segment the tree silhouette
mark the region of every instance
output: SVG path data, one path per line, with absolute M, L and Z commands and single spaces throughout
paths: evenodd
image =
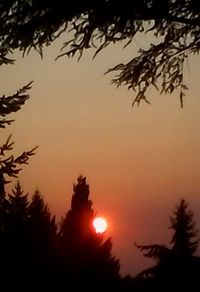
M 7 284 L 9 289 L 14 288 L 19 289 L 19 287 L 24 288 L 27 284 L 27 278 L 29 267 L 29 250 L 30 234 L 29 221 L 28 206 L 29 208 L 28 194 L 24 194 L 24 193 L 20 184 L 19 180 L 13 189 L 12 193 L 8 195 L 9 208 L 9 212 L 7 218 L 6 243 L 6 249 L 5 249 L 8 272 L 9 271 L 8 275 L 14 279 Z
M 52 273 L 56 267 L 54 266 L 55 262 L 54 262 L 56 246 L 56 237 L 57 227 L 55 221 L 55 215 L 53 218 L 51 215 L 47 205 L 45 203 L 39 191 L 36 190 L 32 198 L 31 202 L 29 206 L 30 228 L 30 259 L 31 281 L 31 286 L 37 288 L 38 284 L 41 288 L 50 287 L 53 279 L 52 277 Z
M 28 216 L 28 208 L 29 204 L 28 199 L 28 194 L 23 194 L 23 191 L 19 181 L 18 181 L 13 190 L 12 189 L 12 194 L 9 194 L 10 212 L 11 215 L 13 219 L 13 223 L 19 224 L 18 223 L 19 220 L 23 222 L 27 220 Z
M 57 226 L 54 215 L 52 216 L 39 191 L 35 191 L 30 202 L 28 195 L 24 193 L 19 180 L 14 187 L 11 194 L 6 194 L 5 190 L 1 195 L 0 208 L 0 274 L 1 276 L 0 287 L 6 287 L 6 291 L 16 290 L 17 291 L 34 291 L 39 288 L 39 290 L 44 291 L 53 289 L 58 290 L 71 288 L 75 291 L 80 288 L 85 291 L 126 291 L 131 290 L 132 282 L 130 278 L 126 278 L 122 279 L 119 273 L 120 263 L 112 254 L 112 245 L 111 238 L 105 239 L 105 234 L 96 233 L 92 223 L 95 216 L 96 215 L 92 207 L 92 202 L 89 198 L 89 186 L 86 181 L 85 177 L 80 176 L 77 183 L 73 188 L 74 192 L 71 202 L 71 208 L 66 214 L 62 221 L 59 232 L 57 232 Z
M 197 237 L 198 231 L 195 227 L 195 223 L 193 218 L 194 216 L 193 212 L 191 210 L 187 210 L 188 208 L 188 203 L 183 199 L 182 199 L 179 204 L 176 208 L 174 212 L 174 216 L 170 218 L 171 224 L 170 228 L 174 231 L 171 242 L 172 246 L 172 250 L 177 254 L 182 257 L 185 256 L 192 256 L 197 251 L 199 240 Z
M 179 291 L 187 291 L 183 289 L 191 289 L 197 286 L 198 280 L 198 276 L 200 268 L 200 258 L 194 255 L 198 247 L 197 230 L 195 227 L 195 222 L 193 218 L 193 213 L 190 209 L 188 212 L 188 204 L 183 198 L 173 213 L 174 216 L 170 217 L 171 224 L 170 228 L 173 232 L 171 243 L 171 248 L 167 248 L 166 246 L 157 244 L 151 245 L 137 245 L 136 243 L 137 248 L 143 251 L 144 256 L 149 257 L 157 261 L 156 265 L 143 271 L 144 272 L 139 273 L 137 277 L 138 283 L 144 287 L 144 291 L 147 291 L 147 286 L 156 291 L 168 291 L 172 289 Z
M 89 186 L 86 182 L 86 178 L 79 175 L 77 184 L 74 184 L 73 188 L 74 192 L 71 202 L 71 209 L 66 214 L 62 221 L 60 231 L 60 248 L 62 264 L 64 273 L 63 278 L 68 278 L 68 282 L 73 283 L 73 289 L 76 290 L 81 285 L 86 289 L 90 291 L 103 289 L 116 286 L 119 280 L 119 261 L 112 256 L 112 246 L 111 239 L 104 240 L 104 235 L 96 234 L 92 224 L 95 214 L 92 208 L 92 203 L 89 199 Z
M 45 249 L 45 252 L 47 252 L 46 246 L 53 244 L 53 240 L 55 240 L 51 237 L 55 237 L 56 231 L 56 229 L 55 216 L 52 217 L 49 210 L 47 205 L 44 201 L 39 191 L 37 190 L 36 190 L 32 198 L 32 200 L 29 207 L 29 213 L 31 225 L 32 238 L 33 244 L 36 249 L 38 248 Z M 48 242 L 51 238 L 52 242 Z
M 0 194 L 4 193 L 4 185 L 9 182 L 6 178 L 17 177 L 21 169 L 21 166 L 28 163 L 30 157 L 35 154 L 36 147 L 29 151 L 24 151 L 23 153 L 16 157 L 12 155 L 7 155 L 13 148 L 14 143 L 11 139 L 11 134 L 2 146 L 0 146 Z M 21 108 L 29 98 L 29 96 L 26 92 L 31 88 L 31 82 L 17 91 L 14 95 L 8 96 L 4 95 L 0 97 L 0 128 L 4 128 L 9 125 L 15 120 L 9 119 L 6 117 L 11 114 L 20 110 Z
M 118 86 L 123 84 L 137 92 L 134 102 L 139 103 L 143 100 L 147 101 L 146 92 L 149 87 L 153 86 L 161 92 L 168 93 L 172 93 L 175 89 L 179 89 L 179 94 L 182 106 L 186 87 L 183 80 L 183 68 L 189 54 L 199 53 L 200 45 L 200 6 L 198 1 L 194 0 L 169 0 L 163 0 L 161 6 L 159 0 L 149 0 L 117 2 L 112 0 L 90 1 L 84 1 L 67 2 L 63 0 L 59 1 L 44 1 L 41 3 L 35 0 L 23 2 L 19 1 L 9 1 L 3 0 L 1 4 L 0 20 L 2 29 L 0 33 L 0 64 L 8 64 L 13 62 L 9 55 L 14 49 L 19 48 L 24 54 L 29 52 L 32 48 L 38 51 L 42 56 L 42 49 L 44 45 L 49 45 L 58 38 L 61 34 L 71 31 L 67 35 L 66 41 L 63 46 L 61 55 L 74 56 L 77 52 L 81 56 L 84 51 L 91 47 L 96 49 L 95 55 L 110 44 L 114 44 L 125 40 L 125 47 L 133 42 L 136 35 L 151 35 L 148 48 L 140 48 L 137 55 L 125 64 L 121 63 L 109 70 L 120 72 L 113 81 Z M 145 36 L 145 42 L 149 39 Z
M 3 278 L 5 282 L 10 269 L 11 262 L 17 262 L 17 260 L 22 263 L 26 259 L 20 255 L 25 254 L 27 238 L 25 239 L 28 231 L 27 226 L 27 203 L 28 205 L 27 196 L 23 196 L 21 187 L 18 182 L 11 196 L 10 194 L 9 201 L 6 197 L 5 184 L 10 182 L 10 178 L 17 177 L 23 165 L 28 163 L 30 157 L 35 154 L 36 147 L 29 151 L 25 151 L 16 157 L 9 152 L 13 150 L 14 143 L 11 139 L 11 135 L 9 135 L 7 139 L 0 147 L 0 256 L 2 265 L 1 270 L 2 280 Z M 0 128 L 4 129 L 14 121 L 13 119 L 9 119 L 9 115 L 20 110 L 21 108 L 29 98 L 27 91 L 32 88 L 30 83 L 20 89 L 15 94 L 8 96 L 4 95 L 0 97 Z

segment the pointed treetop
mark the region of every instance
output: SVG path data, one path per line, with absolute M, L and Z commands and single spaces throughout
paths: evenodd
M 189 209 L 188 211 L 188 203 L 183 199 L 181 199 L 179 204 L 176 208 L 173 213 L 174 217 L 173 215 L 170 219 L 171 223 L 170 229 L 174 230 L 174 233 L 171 241 L 172 247 L 172 249 L 177 253 L 183 255 L 192 255 L 197 251 L 199 239 L 197 238 L 198 230 L 195 226 L 195 222 L 193 218 L 194 216 L 193 212 Z
M 28 193 L 24 194 L 23 190 L 19 181 L 18 181 L 13 190 L 12 189 L 12 194 L 8 194 L 10 207 L 10 210 L 14 217 L 18 219 L 22 220 L 26 218 L 27 220 L 28 212 L 29 202 L 28 197 Z
M 18 199 L 20 199 L 27 198 L 28 194 L 28 193 L 24 195 L 23 192 L 22 186 L 21 185 L 19 181 L 17 181 L 16 186 L 15 184 L 13 191 L 12 189 L 12 194 L 10 195 L 9 193 L 9 197 L 11 200 L 11 202 L 13 198 Z
M 89 190 L 89 186 L 86 182 L 86 177 L 84 177 L 81 175 L 77 178 L 78 183 L 73 185 L 73 189 L 74 193 L 72 197 L 71 204 L 71 208 L 74 209 L 78 209 L 87 204 L 88 206 L 88 203 L 91 207 L 92 203 L 90 200 L 88 200 L 90 192 Z
M 50 213 L 47 204 L 45 204 L 44 200 L 39 190 L 36 190 L 33 195 L 29 208 L 30 211 L 32 216 L 40 214 L 45 214 L 47 218 L 48 216 L 50 219 Z

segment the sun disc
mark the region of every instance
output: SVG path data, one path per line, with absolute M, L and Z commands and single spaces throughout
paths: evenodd
M 93 221 L 93 225 L 95 229 L 96 233 L 103 233 L 105 232 L 107 228 L 107 224 L 106 220 L 102 217 L 96 217 Z

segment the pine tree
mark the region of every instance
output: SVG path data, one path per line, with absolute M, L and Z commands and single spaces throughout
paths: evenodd
M 0 174 L 0 246 L 1 246 L 6 228 L 7 222 L 7 217 L 9 210 L 9 205 L 8 201 L 6 197 L 5 186 L 4 179 L 2 174 Z M 0 249 L 1 251 L 1 247 Z
M 28 279 L 29 261 L 29 251 L 30 233 L 29 222 L 28 207 L 29 205 L 28 194 L 24 194 L 22 187 L 18 181 L 14 187 L 11 194 L 8 195 L 9 211 L 7 219 L 6 242 L 6 249 L 5 251 L 8 276 L 13 280 L 7 283 L 8 289 L 23 289 L 27 284 Z
M 71 200 L 71 210 L 69 210 L 63 220 L 60 233 L 61 237 L 61 241 L 63 244 L 72 245 L 74 248 L 76 244 L 79 250 L 82 241 L 86 241 L 92 238 L 97 238 L 94 235 L 94 230 L 92 226 L 92 221 L 94 218 L 94 212 L 92 208 L 92 203 L 89 199 L 89 187 L 86 182 L 86 178 L 79 176 L 77 185 L 74 184 L 73 187 L 74 193 Z
M 34 243 L 35 248 L 44 249 L 45 249 L 47 253 L 47 248 L 48 246 L 48 250 L 52 244 L 55 239 L 56 232 L 56 228 L 55 217 L 52 217 L 48 208 L 47 204 L 45 204 L 44 200 L 38 190 L 36 190 L 32 198 L 32 200 L 29 207 L 29 214 L 30 218 L 31 230 L 32 240 Z
M 55 262 L 56 236 L 56 228 L 55 217 L 52 217 L 47 205 L 38 190 L 36 190 L 33 196 L 29 207 L 30 225 L 30 270 L 31 286 L 37 288 L 38 284 L 40 287 L 46 288 L 52 283 L 53 277 L 53 272 L 55 268 Z
M 9 226 L 8 233 L 9 237 L 8 240 L 8 244 L 11 248 L 10 252 L 11 252 L 14 257 L 19 258 L 25 256 L 25 253 L 28 249 L 29 231 L 30 233 L 29 227 L 29 223 L 28 206 L 29 208 L 28 194 L 24 194 L 21 186 L 19 182 L 19 180 L 12 191 L 12 192 L 13 193 L 8 195 L 9 208 L 8 221 Z
M 60 235 L 60 248 L 62 259 L 65 259 L 63 264 L 65 271 L 65 277 L 68 277 L 68 281 L 74 282 L 76 278 L 76 285 L 73 290 L 77 289 L 81 282 L 85 289 L 89 290 L 93 287 L 92 289 L 105 289 L 110 285 L 114 285 L 119 279 L 119 261 L 112 256 L 112 246 L 111 239 L 104 240 L 104 236 L 96 233 L 92 224 L 95 214 L 92 208 L 92 202 L 89 198 L 89 186 L 86 182 L 86 178 L 79 175 L 77 184 L 73 185 L 74 194 L 72 195 L 71 208 L 66 214 L 61 224 Z
M 197 235 L 198 231 L 195 227 L 195 222 L 193 218 L 193 212 L 188 209 L 188 203 L 183 199 L 182 199 L 170 218 L 171 223 L 170 228 L 173 232 L 171 243 L 171 248 L 165 247 L 167 246 L 157 244 L 149 245 L 136 245 L 138 249 L 144 252 L 144 255 L 157 261 L 156 265 L 143 271 L 137 276 L 137 280 L 141 282 L 142 286 L 146 282 L 148 287 L 157 291 L 169 291 L 173 289 L 175 291 L 187 291 L 183 289 L 189 289 L 188 291 L 195 287 L 198 282 L 200 266 L 200 258 L 194 255 L 198 247 L 198 242 Z
M 13 219 L 13 223 L 17 224 L 22 222 L 27 221 L 28 217 L 28 209 L 29 203 L 28 198 L 28 194 L 24 194 L 20 183 L 19 180 L 12 191 L 12 194 L 9 194 L 10 211 L 10 215 L 11 215 Z
M 177 254 L 182 257 L 185 256 L 190 256 L 194 255 L 197 250 L 199 241 L 197 237 L 198 231 L 195 227 L 195 223 L 193 218 L 194 216 L 193 212 L 190 210 L 188 210 L 188 203 L 183 199 L 182 199 L 179 204 L 176 208 L 174 212 L 174 216 L 170 218 L 171 224 L 170 229 L 172 229 L 174 233 L 173 234 L 171 242 L 172 246 L 172 250 Z
M 3 175 L 0 175 L 0 261 L 1 263 L 0 266 L 1 283 L 2 287 L 5 283 L 6 286 L 6 280 L 7 274 L 10 268 L 10 266 L 8 263 L 8 256 L 7 258 L 8 253 L 8 249 L 7 238 L 9 218 L 8 219 L 9 213 L 9 205 L 8 201 L 6 197 Z
M 1 266 L 0 270 L 2 281 L 4 281 L 7 288 L 9 291 L 9 286 L 15 281 L 7 281 L 7 278 L 11 270 L 16 268 L 16 272 L 15 279 L 17 279 L 17 275 L 21 265 L 25 259 L 24 255 L 26 254 L 28 245 L 27 246 L 28 234 L 28 224 L 26 216 L 27 198 L 25 194 L 24 198 L 19 183 L 16 187 L 13 194 L 8 199 L 6 196 L 5 185 L 10 182 L 10 179 L 14 177 L 18 177 L 22 165 L 28 164 L 29 158 L 35 153 L 36 147 L 29 151 L 25 151 L 21 154 L 17 156 L 9 154 L 13 149 L 14 142 L 11 139 L 11 135 L 9 135 L 7 139 L 0 147 L 0 256 Z M 32 88 L 30 83 L 20 89 L 15 94 L 8 96 L 0 96 L 0 128 L 4 129 L 15 120 L 9 118 L 10 115 L 20 110 L 21 108 L 29 98 L 27 91 Z

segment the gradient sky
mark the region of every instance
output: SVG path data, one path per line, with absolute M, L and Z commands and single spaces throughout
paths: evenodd
M 138 107 L 132 108 L 131 104 L 134 97 L 134 92 L 128 91 L 124 86 L 118 89 L 110 83 L 112 75 L 103 76 L 105 71 L 119 62 L 126 61 L 134 54 L 140 45 L 139 41 L 135 41 L 134 45 L 124 50 L 119 46 L 111 46 L 99 54 L 96 59 L 92 60 L 93 51 L 88 51 L 79 62 L 75 59 L 64 58 L 54 61 L 61 45 L 60 41 L 45 50 L 43 60 L 34 52 L 30 53 L 28 57 L 22 58 L 20 53 L 16 53 L 17 60 L 14 66 L 2 66 L 0 71 L 1 89 L 1 94 L 12 94 L 17 89 L 34 79 L 34 85 L 30 92 L 31 98 L 22 109 L 14 115 L 16 122 L 1 133 L 3 138 L 12 132 L 15 142 L 15 154 L 30 149 L 39 144 L 37 155 L 32 158 L 30 164 L 24 168 L 20 175 L 20 180 L 25 191 L 31 194 L 38 187 L 48 204 L 51 210 L 59 218 L 69 209 L 72 190 L 72 186 L 80 174 L 86 175 L 90 188 L 90 194 L 95 211 L 107 218 L 109 223 L 108 235 L 112 235 L 113 247 L 113 253 L 121 260 L 121 273 L 135 274 L 150 264 L 134 246 L 135 241 L 139 244 L 164 243 L 169 244 L 171 234 L 169 228 L 169 216 L 181 197 L 187 199 L 194 212 L 198 227 L 200 227 L 200 101 L 199 93 L 200 89 L 199 81 L 200 71 L 198 55 L 189 60 L 186 70 L 185 80 L 190 89 L 184 101 L 184 109 L 180 108 L 178 93 L 170 96 L 160 95 L 154 90 L 148 95 L 152 105 L 142 104 Z

